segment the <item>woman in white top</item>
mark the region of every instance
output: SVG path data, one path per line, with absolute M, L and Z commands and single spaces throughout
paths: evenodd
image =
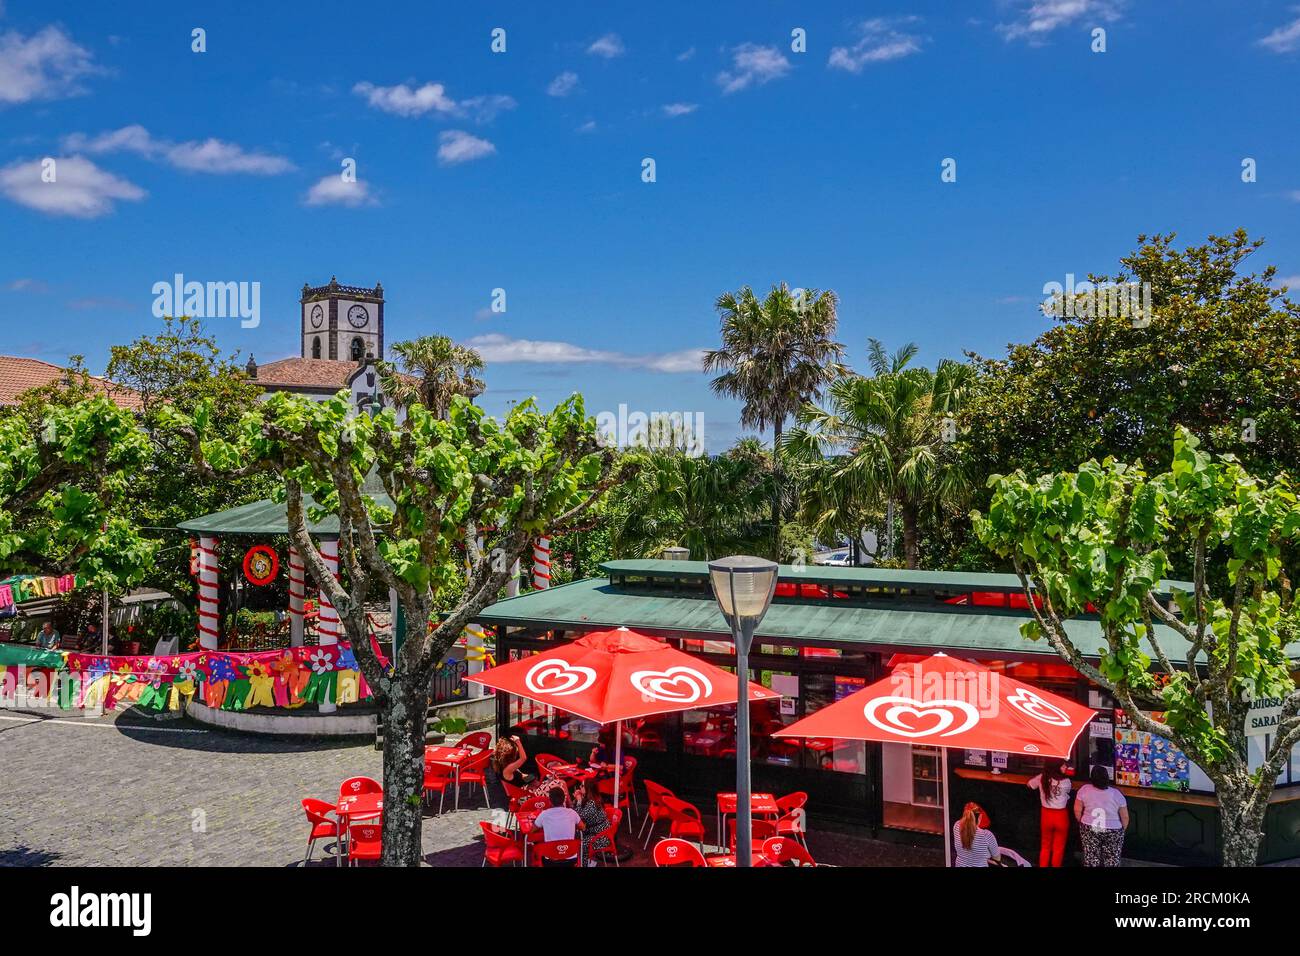
M 1067 808 L 1073 783 L 1064 775 L 1064 765 L 1049 762 L 1040 773 L 1026 782 L 1029 788 L 1038 792 L 1041 806 L 1040 823 L 1040 844 L 1039 867 L 1058 867 L 1062 865 L 1069 829 L 1069 818 Z
M 1090 773 L 1090 782 L 1079 789 L 1075 805 L 1075 817 L 1079 822 L 1086 867 L 1120 867 L 1124 834 L 1129 824 L 1129 817 L 1125 797 L 1113 784 L 1104 766 L 1094 765 Z
M 987 821 L 979 804 L 971 802 L 965 805 L 961 818 L 953 824 L 953 831 L 956 867 L 987 867 L 1001 855 L 996 839 L 990 830 L 980 824 Z

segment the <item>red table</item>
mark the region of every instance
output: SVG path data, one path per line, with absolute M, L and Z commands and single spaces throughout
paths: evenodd
M 367 820 L 382 816 L 383 793 L 367 793 L 342 797 L 334 811 L 338 821 L 339 834 L 338 841 L 341 847 L 352 820 Z M 341 866 L 342 851 L 336 855 L 336 866 Z
M 468 760 L 481 752 L 472 748 L 435 746 L 425 746 L 425 762 L 445 764 L 453 767 L 455 791 L 454 809 L 459 810 L 460 776 L 461 766 Z
M 736 814 L 738 801 L 737 794 L 733 793 L 718 793 L 717 798 L 717 837 L 719 846 L 724 847 L 728 845 L 725 828 L 726 818 Z M 769 793 L 752 793 L 751 798 L 751 815 L 755 817 L 780 817 L 780 809 L 773 794 Z

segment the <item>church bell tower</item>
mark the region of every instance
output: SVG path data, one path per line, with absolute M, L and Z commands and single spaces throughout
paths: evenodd
M 382 285 L 378 283 L 372 288 L 341 285 L 333 276 L 328 285 L 317 287 L 303 286 L 301 300 L 302 357 L 359 362 L 368 356 L 384 359 L 384 301 Z

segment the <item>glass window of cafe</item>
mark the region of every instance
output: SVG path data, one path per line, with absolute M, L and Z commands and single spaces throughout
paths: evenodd
M 864 742 L 775 737 L 778 730 L 866 686 L 867 652 L 803 646 L 766 644 L 754 646 L 750 679 L 782 695 L 778 699 L 750 702 L 751 757 L 756 763 L 839 773 L 865 773 L 866 749 Z M 693 757 L 735 758 L 735 705 L 645 716 L 624 722 L 624 750 L 679 751 Z M 547 706 L 508 695 L 507 722 L 528 734 L 579 743 L 595 742 L 600 729 L 598 725 Z M 729 641 L 685 638 L 676 641 L 681 648 L 734 674 L 734 649 Z M 538 652 L 513 647 L 507 658 L 514 661 Z M 841 669 L 860 670 L 861 674 L 840 674 Z

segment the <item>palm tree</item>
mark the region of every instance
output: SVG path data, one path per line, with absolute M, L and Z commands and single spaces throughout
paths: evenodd
M 856 538 L 864 515 L 895 505 L 903 522 L 904 555 L 909 568 L 919 567 L 918 519 L 925 509 L 959 500 L 969 491 L 969 480 L 953 451 L 954 421 L 974 377 L 971 366 L 945 359 L 936 370 L 908 367 L 918 348 L 911 343 L 889 357 L 878 340 L 870 339 L 871 377 L 849 375 L 834 382 L 829 389 L 829 411 L 808 402 L 798 415 L 798 425 L 781 445 L 780 456 L 797 471 L 803 483 L 802 517 L 818 535 L 849 533 Z
M 742 400 L 741 420 L 742 427 L 773 430 L 773 449 L 780 445 L 785 425 L 806 402 L 819 399 L 824 386 L 846 371 L 841 362 L 844 347 L 833 339 L 837 325 L 837 298 L 834 292 L 811 289 L 793 291 L 783 282 L 760 301 L 749 286 L 720 296 L 715 305 L 721 318 L 721 347 L 706 353 L 702 364 L 705 372 L 721 372 L 710 382 L 714 393 Z M 773 488 L 772 515 L 774 547 L 780 536 L 782 483 L 779 468 Z
M 463 395 L 471 399 L 482 393 L 485 384 L 478 375 L 486 366 L 477 350 L 456 344 L 448 336 L 435 335 L 393 344 L 389 349 L 400 361 L 400 367 L 389 362 L 378 363 L 384 393 L 400 406 L 418 402 L 440 417 L 447 416 L 454 395 Z
M 645 465 L 632 483 L 616 491 L 612 504 L 611 547 L 618 557 L 656 557 L 669 546 L 686 547 L 694 560 L 707 560 L 740 551 L 751 551 L 765 539 L 761 518 L 770 494 L 771 474 L 755 460 L 729 456 L 695 457 L 669 452 L 647 453 Z

